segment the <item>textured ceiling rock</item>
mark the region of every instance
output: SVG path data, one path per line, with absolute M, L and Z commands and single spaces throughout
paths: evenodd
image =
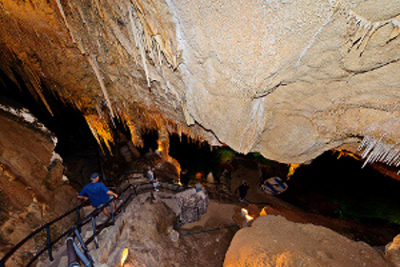
M 168 126 L 169 131 L 180 131 L 202 136 L 212 144 L 224 143 L 241 152 L 260 151 L 265 157 L 282 162 L 305 162 L 330 149 L 344 147 L 354 152 L 364 136 L 371 136 L 395 149 L 399 138 L 399 112 L 400 4 L 399 0 L 338 0 L 292 1 L 288 0 L 262 1 L 253 0 L 243 1 L 144 0 L 122 1 L 118 0 L 98 1 L 0 1 L 1 69 L 13 80 L 16 73 L 23 77 L 33 94 L 43 101 L 41 90 L 53 90 L 64 100 L 75 104 L 87 117 L 94 116 L 102 120 L 106 115 L 123 117 L 135 136 L 144 128 Z M 93 132 L 99 131 L 92 119 Z

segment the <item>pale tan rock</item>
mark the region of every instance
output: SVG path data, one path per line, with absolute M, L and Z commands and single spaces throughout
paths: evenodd
M 385 257 L 395 264 L 395 266 L 400 266 L 400 235 L 397 235 L 393 240 L 393 242 L 389 243 L 385 248 Z
M 95 7 L 84 1 L 72 1 L 57 5 L 41 0 L 35 2 L 35 8 L 28 2 L 3 1 L 1 8 L 0 37 L 3 55 L 0 67 L 14 81 L 13 70 L 26 79 L 31 91 L 41 94 L 40 84 L 45 84 L 64 98 L 74 103 L 90 118 L 101 118 L 96 110 L 113 115 L 121 111 L 129 122 L 135 145 L 140 143 L 140 129 L 150 126 L 160 129 L 201 137 L 216 145 L 227 144 L 238 152 L 260 151 L 266 158 L 287 163 L 299 163 L 309 161 L 329 149 L 345 147 L 354 152 L 364 136 L 369 135 L 379 138 L 386 144 L 396 144 L 399 139 L 398 120 L 400 37 L 399 0 L 359 0 L 271 1 L 251 0 L 245 1 L 167 0 L 130 2 L 115 0 L 104 3 L 98 0 Z
M 293 223 L 280 216 L 266 215 L 257 218 L 254 222 L 251 227 L 244 228 L 237 232 L 231 243 L 225 258 L 223 267 L 244 266 L 331 266 L 343 267 L 347 266 L 351 267 L 358 266 L 393 266 L 385 260 L 382 255 L 366 244 L 350 240 L 326 228 L 309 224 Z

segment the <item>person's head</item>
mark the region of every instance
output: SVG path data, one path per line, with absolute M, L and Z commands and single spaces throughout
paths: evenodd
M 95 172 L 91 174 L 90 178 L 92 182 L 94 182 L 98 181 L 99 177 L 99 174 L 96 172 Z

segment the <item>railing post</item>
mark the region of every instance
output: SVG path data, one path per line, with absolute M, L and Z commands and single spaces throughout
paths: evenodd
M 73 239 L 72 237 L 68 237 L 66 241 L 67 247 L 68 265 L 68 267 L 78 267 L 80 266 L 78 262 L 77 263 L 77 258 L 73 245 Z
M 136 197 L 137 195 L 137 193 L 136 186 L 134 186 L 134 190 Z
M 82 249 L 83 249 L 84 253 L 90 262 L 92 263 L 94 262 L 89 252 L 89 251 L 82 238 L 76 227 L 74 227 L 74 231 L 76 238 L 77 236 L 78 242 L 79 242 Z
M 132 198 L 132 189 L 131 191 L 132 186 L 129 186 L 129 200 L 133 199 Z
M 93 234 L 94 238 L 93 240 L 96 247 L 97 250 L 99 247 L 97 242 L 96 239 L 97 234 L 96 229 L 96 225 L 94 216 L 93 216 L 91 221 L 92 221 Z
M 78 231 L 81 232 L 80 221 L 80 206 L 78 206 L 77 209 L 77 225 L 76 223 Z
M 50 261 L 53 261 L 54 260 L 52 254 L 52 247 L 51 243 L 50 228 L 48 224 L 46 226 L 47 245 L 48 247 L 48 252 Z
M 114 201 L 113 199 L 110 203 L 111 212 L 112 220 L 113 225 L 115 225 L 114 211 L 113 206 Z
M 121 193 L 123 205 L 123 211 L 125 212 L 126 211 L 125 208 L 125 201 L 124 192 Z

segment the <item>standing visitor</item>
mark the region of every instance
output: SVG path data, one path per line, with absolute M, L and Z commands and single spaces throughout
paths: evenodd
M 235 192 L 236 194 L 238 190 L 239 192 L 239 198 L 240 202 L 242 202 L 247 194 L 248 188 L 249 190 L 249 185 L 246 180 L 243 180 L 243 182 L 236 190 Z
M 155 191 L 159 191 L 159 189 L 157 187 L 159 184 L 157 179 L 156 178 L 155 172 L 154 174 L 155 169 L 154 167 L 150 167 L 147 173 L 147 177 L 149 181 L 153 186 L 153 190 Z
M 90 178 L 92 183 L 85 185 L 77 197 L 79 199 L 87 200 L 89 199 L 92 205 L 97 208 L 103 208 L 103 212 L 107 217 L 111 217 L 111 215 L 107 208 L 108 207 L 103 207 L 105 203 L 107 203 L 112 196 L 118 198 L 117 194 L 110 190 L 101 182 L 99 182 L 100 177 L 98 173 L 93 173 Z M 116 207 L 114 202 L 112 202 L 114 212 Z

